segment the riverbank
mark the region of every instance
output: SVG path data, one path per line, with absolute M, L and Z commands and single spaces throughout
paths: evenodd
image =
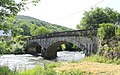
M 71 72 L 77 72 L 81 71 L 83 75 L 120 75 L 120 70 L 119 72 L 120 68 L 120 65 L 112 64 L 100 63 L 96 62 L 92 62 L 84 61 L 85 62 L 77 63 L 65 63 L 55 68 L 56 71 L 59 72 L 63 73 L 66 72 L 70 73 Z
M 80 75 L 120 75 L 120 70 L 119 72 L 120 68 L 120 59 L 114 59 L 114 60 L 106 58 L 102 56 L 96 55 L 92 55 L 94 56 L 87 57 L 76 63 L 64 63 L 59 66 L 58 66 L 54 69 L 58 72 L 64 73 L 65 72 L 69 73 L 73 73 L 73 75 L 75 74 L 76 75 L 80 73 Z
M 93 56 L 92 56 L 85 58 L 81 61 L 77 62 L 57 62 L 57 63 L 55 62 L 44 64 L 44 66 L 37 65 L 35 68 L 29 70 L 25 70 L 21 72 L 13 71 L 11 71 L 15 73 L 11 75 L 120 75 L 120 70 L 119 72 L 120 66 L 120 60 L 110 60 L 101 56 L 95 55 Z M 6 71 L 8 72 L 6 73 L 10 73 L 5 69 L 5 71 L 4 70 L 4 66 L 3 69 L 3 73 L 1 69 L 2 67 L 0 69 L 0 75 L 2 74 L 3 75 L 5 74 L 6 75 L 5 72 Z M 6 74 L 9 75 L 10 75 L 10 74 Z

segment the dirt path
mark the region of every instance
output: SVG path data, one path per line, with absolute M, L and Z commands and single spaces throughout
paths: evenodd
M 94 62 L 90 62 L 84 61 L 86 62 L 76 63 L 65 63 L 61 65 L 56 68 L 56 71 L 60 72 L 69 71 L 67 72 L 72 71 L 82 70 L 80 71 L 84 72 L 84 74 L 89 73 L 93 75 L 120 75 L 120 65 L 110 64 L 100 63 Z

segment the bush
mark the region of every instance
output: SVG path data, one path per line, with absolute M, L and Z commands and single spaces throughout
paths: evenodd
M 19 73 L 19 75 L 56 75 L 56 72 L 51 68 L 46 67 L 46 68 L 39 66 L 37 66 L 31 70 L 29 70 Z
M 6 66 L 2 66 L 4 67 L 0 67 L 0 75 L 17 75 L 17 72 L 16 71 L 12 71 Z
M 0 54 L 3 54 L 10 53 L 10 48 L 7 44 L 7 42 L 2 41 L 4 42 L 0 41 Z

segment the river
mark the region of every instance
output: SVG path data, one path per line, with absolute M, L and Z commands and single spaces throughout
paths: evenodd
M 80 52 L 75 51 L 77 52 L 62 51 L 61 52 L 57 52 L 57 56 L 58 56 L 56 59 L 52 60 L 46 60 L 44 59 L 40 56 L 39 55 L 37 56 L 32 55 L 28 54 L 16 55 L 13 54 L 5 55 L 0 56 L 0 66 L 8 66 L 11 70 L 18 69 L 24 69 L 22 68 L 27 69 L 31 69 L 36 65 L 44 65 L 44 63 L 51 62 L 52 61 L 56 61 L 54 62 L 58 61 L 65 62 L 75 61 L 75 62 L 80 60 L 86 56 Z

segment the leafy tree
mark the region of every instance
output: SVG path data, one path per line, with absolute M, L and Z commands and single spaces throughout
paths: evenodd
M 72 51 L 73 44 L 71 43 L 66 43 L 65 45 L 66 49 L 64 50 L 71 51 Z
M 0 29 L 3 30 L 4 30 L 5 26 L 1 24 L 4 23 L 2 22 L 8 21 L 8 22 L 13 20 L 9 19 L 12 18 L 16 16 L 18 12 L 22 11 L 20 10 L 24 10 L 28 7 L 25 6 L 30 3 L 31 3 L 35 4 L 39 2 L 41 0 L 20 0 L 22 1 L 18 3 L 16 2 L 14 1 L 16 0 L 0 0 Z M 8 23 L 8 25 L 9 25 L 9 24 Z M 7 30 L 7 27 L 6 28 Z
M 99 24 L 100 28 L 98 30 L 98 34 L 100 38 L 104 40 L 105 39 L 109 39 L 114 36 L 115 36 L 115 30 L 116 26 L 114 24 L 108 23 L 102 23 L 104 24 Z
M 26 36 L 30 35 L 30 28 L 29 23 L 22 21 L 24 22 L 20 23 L 18 27 L 23 29 L 23 32 L 19 33 L 22 35 L 28 35 Z
M 19 43 L 19 44 L 23 43 L 21 41 L 19 42 L 15 40 L 14 37 L 18 37 L 16 36 L 20 35 L 21 32 L 23 32 L 23 29 L 19 28 L 17 24 L 15 25 L 14 26 L 14 21 L 15 17 L 19 11 L 20 13 L 21 10 L 25 10 L 27 8 L 26 5 L 31 3 L 34 4 L 38 3 L 40 0 L 20 0 L 22 1 L 18 3 L 14 1 L 17 1 L 15 0 L 0 0 L 0 30 L 4 30 L 6 34 L 9 30 L 10 30 L 12 34 L 13 39 L 10 41 L 13 41 L 13 44 L 15 45 L 16 42 L 18 43 L 14 46 L 11 47 L 10 43 L 8 43 L 9 41 L 0 41 L 0 54 L 9 53 L 10 53 L 10 51 L 12 48 L 13 47 L 14 48 L 19 48 L 17 46 L 19 46 L 17 44 Z
M 98 28 L 99 26 L 99 24 L 104 23 L 111 23 L 115 24 L 116 22 L 120 22 L 120 13 L 118 13 L 118 12 L 113 10 L 113 9 L 106 7 L 108 8 L 103 8 L 95 7 L 97 8 L 93 8 L 89 11 L 87 11 L 83 14 L 84 16 L 80 22 L 81 23 L 77 25 L 78 30 L 79 29 L 80 29 L 84 28 L 82 29 L 90 28 Z
M 43 26 L 42 27 L 38 27 L 34 32 L 34 36 L 35 36 L 48 33 L 50 32 L 48 29 Z
M 33 36 L 35 36 L 35 30 L 39 27 L 37 25 L 33 24 L 31 24 L 30 27 L 30 34 Z
M 41 0 L 20 0 L 22 1 L 18 3 L 16 2 L 14 1 L 16 0 L 1 0 L 0 3 L 0 8 L 1 6 L 0 13 L 0 19 L 5 19 L 6 17 L 10 17 L 14 15 L 17 15 L 18 12 L 22 10 L 25 10 L 27 4 L 31 3 L 35 4 L 34 5 L 40 1 Z
M 7 42 L 3 41 L 0 41 L 0 54 L 3 54 L 11 52 L 10 51 L 10 47 L 8 47 Z
M 74 30 L 72 29 L 58 25 L 49 23 L 35 18 L 28 16 L 18 15 L 17 18 L 17 20 L 24 22 L 25 22 L 29 25 L 28 26 L 32 27 L 30 26 L 33 24 L 39 27 L 43 26 L 50 30 L 50 31 L 55 32 L 68 31 Z
M 120 35 L 120 25 L 117 25 L 115 29 L 115 35 L 119 37 Z
M 22 28 L 18 28 L 17 26 L 13 26 L 13 28 L 11 30 L 12 35 L 11 35 L 13 39 L 13 41 L 15 37 L 20 35 L 20 33 L 24 31 L 23 30 Z

